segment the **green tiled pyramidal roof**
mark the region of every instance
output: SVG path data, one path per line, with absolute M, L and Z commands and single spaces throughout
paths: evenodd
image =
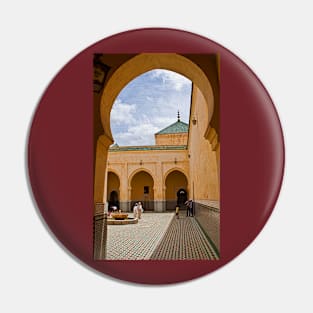
M 156 133 L 156 135 L 163 134 L 168 134 L 183 133 L 187 133 L 188 131 L 189 126 L 187 123 L 181 122 L 179 119 L 178 121 L 163 129 Z

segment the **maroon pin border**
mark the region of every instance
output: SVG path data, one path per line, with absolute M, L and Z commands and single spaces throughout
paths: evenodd
M 284 144 L 281 126 L 277 113 L 270 97 L 262 84 L 249 67 L 227 49 L 208 39 L 192 33 L 173 29 L 151 28 L 124 32 L 102 40 L 91 46 L 72 59 L 56 76 L 50 84 L 41 99 L 33 119 L 29 135 L 28 156 L 29 178 L 37 205 L 46 223 L 57 238 L 72 254 L 92 268 L 119 279 L 140 283 L 155 284 L 175 283 L 192 279 L 216 270 L 240 254 L 255 238 L 262 229 L 274 208 L 281 186 L 284 169 Z M 148 52 L 205 53 L 219 53 L 221 62 L 220 67 L 221 91 L 220 103 L 221 127 L 221 257 L 219 261 L 93 261 L 93 149 L 92 134 L 93 130 L 92 57 L 94 53 L 137 53 Z

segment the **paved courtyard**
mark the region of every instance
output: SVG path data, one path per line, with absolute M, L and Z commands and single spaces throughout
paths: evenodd
M 108 225 L 107 240 L 107 252 L 106 259 L 111 260 L 206 260 L 213 260 L 218 258 L 210 243 L 198 224 L 195 218 L 186 216 L 182 214 L 178 220 L 174 213 L 147 213 L 145 212 L 137 224 L 125 225 Z

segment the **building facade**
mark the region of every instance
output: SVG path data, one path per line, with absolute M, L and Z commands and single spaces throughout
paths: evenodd
M 178 118 L 177 122 L 155 134 L 155 145 L 147 146 L 129 146 L 121 147 L 114 145 L 110 148 L 108 153 L 107 180 L 107 190 L 106 195 L 108 206 L 117 206 L 123 211 L 131 211 L 134 202 L 141 201 L 145 210 L 160 212 L 167 210 L 174 210 L 177 203 L 183 205 L 182 201 L 190 195 L 189 176 L 189 164 L 187 144 L 188 140 L 188 124 L 183 122 Z

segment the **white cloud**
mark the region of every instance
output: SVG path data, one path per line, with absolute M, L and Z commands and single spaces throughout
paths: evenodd
M 167 84 L 177 91 L 179 91 L 185 86 L 191 85 L 191 81 L 189 79 L 182 75 L 172 71 L 159 69 L 158 69 L 151 71 L 152 78 L 153 77 L 154 77 L 162 79 L 163 83 Z
M 188 123 L 189 119 L 190 103 L 190 97 L 189 93 L 186 97 L 186 93 L 178 93 L 180 94 L 174 93 L 169 93 L 166 95 L 160 95 L 155 103 L 155 108 L 153 111 L 153 117 L 154 115 L 153 121 L 156 121 L 160 127 L 168 126 L 168 125 L 177 121 L 177 112 L 180 112 L 181 121 Z M 170 124 L 165 125 L 165 122 Z M 161 123 L 163 119 L 164 123 Z
M 118 133 L 116 136 L 116 141 L 117 141 L 119 145 L 153 145 L 154 143 L 154 135 L 159 129 L 151 123 L 137 121 L 137 124 L 129 127 L 127 131 L 122 133 Z
M 177 110 L 180 111 L 181 120 L 188 122 L 189 117 L 190 99 L 191 82 L 183 76 L 171 71 L 161 70 L 153 70 L 138 77 L 124 88 L 114 103 L 111 113 L 111 128 L 114 139 L 120 146 L 129 145 L 155 145 L 154 134 L 164 128 L 177 121 Z
M 136 105 L 134 104 L 130 104 L 124 103 L 119 99 L 117 99 L 114 103 L 111 113 L 110 120 L 111 118 L 111 123 L 116 125 L 125 124 L 131 124 L 135 123 Z
M 176 122 L 177 120 L 177 118 L 176 117 L 172 118 L 174 117 L 156 116 L 158 117 L 153 118 L 153 124 L 156 125 L 157 131 L 159 131 L 164 128 Z

